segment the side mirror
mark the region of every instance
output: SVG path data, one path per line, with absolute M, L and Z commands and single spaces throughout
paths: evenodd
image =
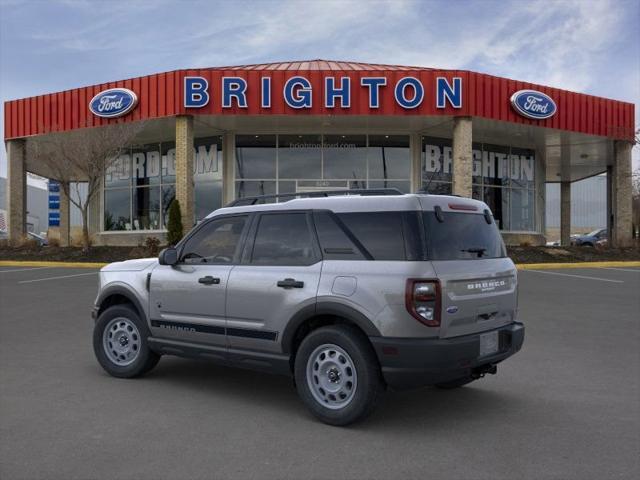
M 178 263 L 178 252 L 176 248 L 169 247 L 162 250 L 159 255 L 159 265 L 168 265 L 172 266 Z

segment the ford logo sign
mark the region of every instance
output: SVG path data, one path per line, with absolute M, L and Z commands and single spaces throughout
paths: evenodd
M 458 307 L 456 306 L 450 306 L 445 310 L 450 314 L 454 314 L 458 311 Z
M 90 111 L 96 116 L 106 118 L 113 118 L 125 115 L 136 107 L 138 100 L 137 95 L 131 90 L 123 88 L 112 88 L 101 92 L 92 98 L 89 104 Z
M 532 90 L 521 90 L 514 93 L 511 97 L 511 103 L 514 109 L 521 115 L 527 118 L 541 120 L 550 118 L 556 113 L 557 109 L 555 102 L 546 94 Z

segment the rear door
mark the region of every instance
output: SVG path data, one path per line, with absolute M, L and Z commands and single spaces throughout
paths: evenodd
M 279 340 L 289 319 L 302 308 L 315 305 L 322 264 L 319 248 L 312 226 L 310 213 L 297 211 L 283 212 L 267 212 L 257 215 L 250 232 L 242 262 L 232 270 L 229 278 L 226 303 L 227 319 L 227 339 L 229 347 L 271 352 L 280 352 Z
M 440 281 L 442 298 L 440 337 L 453 337 L 491 330 L 515 321 L 517 304 L 517 279 L 515 266 L 506 255 L 503 241 L 492 217 L 483 213 L 442 211 L 437 215 L 432 211 L 423 213 L 428 252 L 437 277 Z
M 150 303 L 149 307 L 153 337 L 182 340 L 208 344 L 214 346 L 226 347 L 225 326 L 225 298 L 229 275 L 234 265 L 238 263 L 242 241 L 248 227 L 248 215 L 236 215 L 210 219 L 188 238 L 181 249 L 179 262 L 176 266 L 161 265 L 154 269 L 150 281 Z

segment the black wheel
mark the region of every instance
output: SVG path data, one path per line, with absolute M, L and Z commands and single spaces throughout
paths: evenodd
M 99 363 L 110 375 L 122 378 L 130 378 L 143 375 L 149 371 L 158 363 L 160 356 L 149 349 L 147 339 L 150 335 L 149 329 L 133 307 L 121 304 L 109 307 L 100 315 L 94 327 L 93 340 L 94 352 Z
M 296 354 L 294 373 L 298 392 L 302 400 L 315 416 L 327 424 L 341 426 L 347 425 L 362 419 L 373 411 L 383 390 L 380 368 L 375 353 L 364 335 L 355 328 L 345 325 L 334 325 L 320 328 L 311 332 L 302 342 Z
M 476 379 L 469 377 L 465 377 L 451 381 L 437 384 L 435 386 L 440 389 L 453 389 L 461 387 L 470 383 Z

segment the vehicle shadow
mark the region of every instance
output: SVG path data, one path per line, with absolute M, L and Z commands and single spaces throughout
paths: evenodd
M 462 425 L 468 420 L 472 421 L 480 417 L 487 421 L 499 420 L 522 409 L 527 402 L 527 398 L 510 391 L 505 391 L 504 386 L 485 384 L 481 381 L 455 390 L 441 390 L 429 387 L 406 391 L 386 391 L 376 411 L 368 419 L 348 428 L 358 431 L 387 431 L 388 427 L 393 427 L 394 434 L 401 432 L 447 429 L 451 429 L 452 425 Z M 313 425 L 324 428 L 331 428 L 313 419 L 298 397 L 291 378 L 248 370 L 217 365 L 206 361 L 165 357 L 156 368 L 145 378 L 149 381 L 171 384 L 180 389 L 210 393 L 218 398 L 230 398 L 244 407 L 253 408 L 263 416 L 270 410 L 274 414 L 298 417 L 300 421 L 308 421 L 311 429 Z

